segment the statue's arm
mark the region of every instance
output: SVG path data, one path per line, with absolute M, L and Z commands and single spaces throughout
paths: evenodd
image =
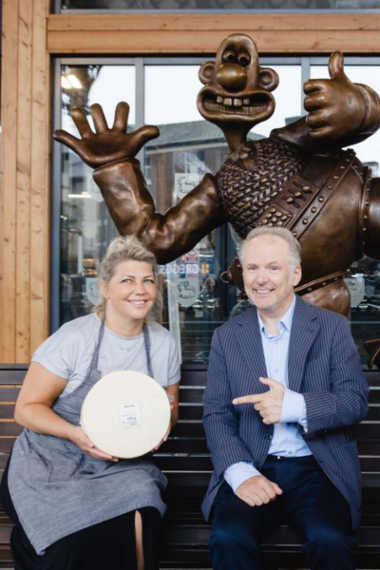
M 222 205 L 219 199 L 214 178 L 210 175 L 206 175 L 198 186 L 175 206 L 163 214 L 157 213 L 154 201 L 146 185 L 139 163 L 134 157 L 145 144 L 159 135 L 157 127 L 146 125 L 131 133 L 127 132 L 129 108 L 127 103 L 122 102 L 117 105 L 113 127 L 108 127 L 101 105 L 92 105 L 90 110 L 94 125 L 93 131 L 83 110 L 76 108 L 71 113 L 80 135 L 79 139 L 64 130 L 59 130 L 54 133 L 54 138 L 75 152 L 86 164 L 95 169 L 94 178 L 101 190 L 106 204 L 118 230 L 122 235 L 133 234 L 144 240 L 156 255 L 159 263 L 166 263 L 189 251 L 206 235 L 225 221 Z
M 364 140 L 376 132 L 380 126 L 380 99 L 377 93 L 366 85 L 352 83 L 344 72 L 344 57 L 340 52 L 334 52 L 331 56 L 329 62 L 329 69 L 330 79 L 306 81 L 304 87 L 305 97 L 304 106 L 308 114 L 291 125 L 272 131 L 272 134 L 303 149 L 307 155 L 320 147 L 333 146 L 343 147 L 356 144 Z
M 167 263 L 189 251 L 209 232 L 223 224 L 225 220 L 221 203 L 218 196 L 214 178 L 207 173 L 198 186 L 164 214 L 157 213 L 155 203 L 146 185 L 140 167 L 140 163 L 135 159 L 128 159 L 99 168 L 94 171 L 94 179 L 101 191 L 112 218 L 121 235 L 133 234 L 140 238 L 155 254 L 160 263 Z

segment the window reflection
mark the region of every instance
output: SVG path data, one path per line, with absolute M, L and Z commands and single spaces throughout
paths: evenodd
M 196 106 L 196 99 L 201 85 L 198 78 L 199 65 L 145 65 L 145 93 L 139 102 L 145 115 L 144 123 L 158 125 L 161 136 L 149 142 L 144 149 L 143 169 L 147 184 L 157 203 L 157 211 L 162 213 L 173 206 L 197 185 L 206 173 L 216 174 L 229 151 L 222 130 L 201 118 Z M 216 327 L 249 306 L 236 289 L 219 279 L 234 258 L 239 245 L 226 224 L 205 237 L 192 251 L 160 269 L 160 285 L 165 293 L 164 323 L 176 337 L 184 361 L 207 362 L 212 334 Z M 74 153 L 61 146 L 62 167 L 61 176 L 61 290 L 60 323 L 65 322 L 86 313 L 90 303 L 95 301 L 98 260 L 104 255 L 106 246 L 117 233 L 99 190 L 92 180 L 92 170 Z M 116 104 L 123 99 L 130 104 L 129 128 L 133 129 L 136 122 L 135 69 L 134 65 L 63 65 L 61 75 L 61 127 L 77 136 L 77 129 L 70 116 L 73 107 L 80 106 L 87 114 L 93 103 L 101 103 L 108 124 L 112 126 Z M 367 338 L 380 338 L 380 263 L 366 257 L 351 268 L 352 276 L 347 281 L 352 295 L 351 310 L 352 330 L 358 349 Z M 277 103 L 274 117 L 256 126 L 249 136 L 252 141 L 269 136 L 272 129 L 294 121 L 302 114 L 302 86 L 300 65 L 269 65 L 279 73 L 280 83 L 274 94 Z M 354 147 L 361 162 L 372 168 L 374 177 L 379 175 L 380 132 Z M 380 75 L 375 66 L 345 65 L 346 74 L 353 82 L 369 84 L 380 94 Z M 311 77 L 328 77 L 327 59 L 325 66 L 311 66 Z
M 287 10 L 300 12 L 306 10 L 316 10 L 327 11 L 332 9 L 337 10 L 371 10 L 379 8 L 378 0 L 62 0 L 61 5 L 62 9 L 121 10 L 145 10 L 149 11 L 170 10 L 174 11 L 193 10 L 197 11 L 212 10 L 216 10 L 220 11 L 227 10 L 231 11 L 250 10 L 260 10 L 268 12 L 279 10 Z
M 103 257 L 107 245 L 112 238 L 118 235 L 99 190 L 92 178 L 92 170 L 74 153 L 62 145 L 61 150 L 62 171 L 61 176 L 61 212 L 60 216 L 61 252 L 60 270 L 61 282 L 60 324 L 85 314 L 96 299 L 97 294 L 96 283 L 99 259 Z M 102 104 L 108 124 L 112 125 L 117 102 L 121 99 L 127 99 L 131 106 L 130 121 L 135 123 L 134 66 L 120 66 L 91 65 L 87 66 L 63 66 L 61 74 L 61 120 L 62 128 L 77 137 L 78 132 L 69 112 L 75 107 L 81 107 L 88 116 L 90 106 L 96 102 Z M 88 121 L 93 125 L 90 116 Z

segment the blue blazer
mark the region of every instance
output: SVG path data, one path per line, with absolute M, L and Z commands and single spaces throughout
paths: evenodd
M 325 473 L 348 501 L 351 511 L 353 529 L 359 524 L 361 503 L 361 473 L 356 443 L 350 440 L 346 432 L 346 427 L 359 422 L 366 416 L 368 405 L 368 385 L 362 370 L 358 353 L 353 341 L 347 321 L 344 317 L 333 312 L 309 305 L 297 296 L 289 344 L 289 388 L 304 395 L 307 413 L 307 434 L 300 425 L 300 430 L 312 453 Z M 267 456 L 273 433 L 273 426 L 263 424 L 261 417 L 251 404 L 236 406 L 231 403 L 233 398 L 268 390 L 258 380 L 259 376 L 268 377 L 259 328 L 256 308 L 253 307 L 216 330 L 213 337 L 204 402 L 204 414 L 203 421 L 214 468 L 209 487 L 202 506 L 204 517 L 208 520 L 214 499 L 224 479 L 223 474 L 226 468 L 235 463 L 242 461 L 252 462 L 259 471 Z

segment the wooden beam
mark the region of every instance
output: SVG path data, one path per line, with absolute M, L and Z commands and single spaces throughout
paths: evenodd
M 2 128 L 1 155 L 1 210 L 0 229 L 1 233 L 0 246 L 0 357 L 3 362 L 15 362 L 16 348 L 15 338 L 16 306 L 16 219 L 17 215 L 16 196 L 17 126 L 18 60 L 18 6 L 10 0 L 4 0 L 2 6 L 3 35 L 2 40 L 1 122 Z
M 142 14 L 94 15 L 52 15 L 48 17 L 47 36 L 47 45 L 50 53 L 115 54 L 148 54 L 152 53 L 187 54 L 214 53 L 223 38 L 232 33 L 245 33 L 251 36 L 256 43 L 260 54 L 282 53 L 330 53 L 338 48 L 348 54 L 379 53 L 380 14 L 253 14 L 187 14 L 179 15 Z
M 49 273 L 50 269 L 49 248 L 50 235 L 49 228 L 49 152 L 51 135 L 49 125 L 50 108 L 49 85 L 49 58 L 46 46 L 46 24 L 50 0 L 3 0 L 2 89 L 1 123 L 2 127 L 2 179 L 0 233 L 0 362 L 29 363 L 32 351 L 49 335 Z

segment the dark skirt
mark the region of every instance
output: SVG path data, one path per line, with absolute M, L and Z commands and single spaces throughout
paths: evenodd
M 83 529 L 59 540 L 47 548 L 44 555 L 37 555 L 21 525 L 11 499 L 8 487 L 8 463 L 1 482 L 1 501 L 5 511 L 15 524 L 11 537 L 11 547 L 15 570 L 102 570 L 106 568 L 118 570 L 137 570 L 135 537 L 135 510 L 95 525 Z M 161 519 L 159 511 L 152 506 L 139 509 L 142 518 L 143 532 L 143 545 L 145 570 L 159 570 L 158 560 L 160 541 L 160 529 Z

